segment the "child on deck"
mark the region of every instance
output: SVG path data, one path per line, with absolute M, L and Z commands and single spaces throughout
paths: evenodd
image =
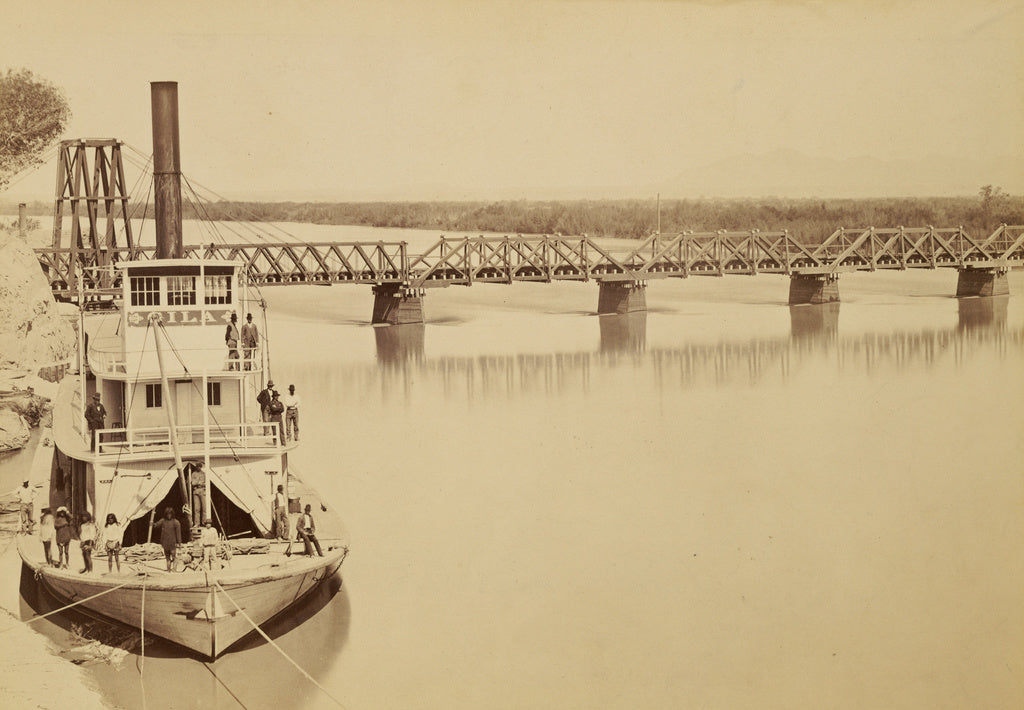
M 212 571 L 218 542 L 218 536 L 217 531 L 213 528 L 211 519 L 206 519 L 204 528 L 201 533 L 200 540 L 203 551 L 203 563 L 208 569 Z
M 112 572 L 114 563 L 116 563 L 118 573 L 121 573 L 119 554 L 124 531 L 114 514 L 111 513 L 107 515 L 103 533 L 108 562 L 108 573 Z
M 72 535 L 71 526 L 71 520 L 66 507 L 60 505 L 54 517 L 55 537 L 59 555 L 58 568 L 67 568 L 69 556 L 69 546 Z
M 85 566 L 79 573 L 91 573 L 93 569 L 91 554 L 94 547 L 97 534 L 96 526 L 90 514 L 84 512 L 81 517 L 81 522 L 79 531 L 81 552 Z
M 51 508 L 43 508 L 40 521 L 39 534 L 44 549 L 46 564 L 52 566 L 54 563 L 52 556 L 52 550 L 51 546 L 55 538 L 54 516 Z

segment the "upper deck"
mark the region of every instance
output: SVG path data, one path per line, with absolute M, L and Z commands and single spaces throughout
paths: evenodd
M 229 349 L 226 334 L 233 313 L 236 317 L 236 327 L 241 331 L 249 301 L 244 282 L 239 276 L 243 264 L 239 261 L 192 259 L 155 259 L 147 262 L 124 262 L 117 267 L 123 272 L 119 319 L 112 333 L 109 328 L 89 341 L 88 362 L 93 374 L 108 379 L 121 380 L 150 378 L 161 373 L 161 365 L 156 346 L 158 332 L 163 352 L 163 372 L 169 377 L 217 372 L 219 376 L 241 376 L 262 370 L 262 358 L 254 352 L 247 352 L 240 341 Z

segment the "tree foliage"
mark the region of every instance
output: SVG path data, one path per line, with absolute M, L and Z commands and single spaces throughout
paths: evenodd
M 44 151 L 62 135 L 71 113 L 62 91 L 45 79 L 35 76 L 28 69 L 12 70 L 8 69 L 6 73 L 0 73 L 0 188 L 4 187 L 12 175 L 42 162 L 41 157 Z

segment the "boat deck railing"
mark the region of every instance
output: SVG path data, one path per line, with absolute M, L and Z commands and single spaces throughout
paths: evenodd
M 199 451 L 228 451 L 232 452 L 273 449 L 283 446 L 280 423 L 275 422 L 255 422 L 230 424 L 177 426 L 175 430 L 178 447 L 184 454 Z M 98 456 L 111 455 L 167 453 L 172 451 L 171 430 L 168 426 L 121 428 L 96 430 L 96 452 Z
M 131 375 L 140 378 L 156 376 L 160 373 L 159 364 L 153 349 L 125 351 L 120 338 L 104 338 L 90 344 L 88 352 L 88 365 L 96 376 L 114 377 Z M 205 370 L 209 373 L 215 372 L 219 375 L 227 371 L 258 372 L 263 368 L 258 350 L 250 357 L 244 357 L 244 348 L 238 347 L 236 357 L 230 357 L 225 345 L 213 348 L 177 348 L 176 355 L 164 358 L 168 377 L 181 376 Z

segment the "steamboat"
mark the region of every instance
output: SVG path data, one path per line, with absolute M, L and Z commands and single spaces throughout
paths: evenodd
M 22 561 L 43 587 L 57 599 L 161 637 L 213 659 L 271 618 L 285 613 L 320 584 L 338 573 L 348 552 L 343 527 L 326 504 L 290 464 L 298 436 L 287 436 L 281 421 L 269 420 L 259 396 L 271 383 L 264 303 L 251 289 L 242 261 L 183 258 L 176 83 L 172 82 L 152 83 L 157 251 L 153 260 L 120 262 L 103 307 L 80 297 L 78 369 L 62 379 L 53 408 L 52 446 L 40 445 L 32 468 L 36 510 L 65 508 L 74 527 L 87 514 L 99 534 L 92 571 L 82 571 L 80 554 L 67 567 L 49 563 L 38 527 L 17 539 Z M 165 557 L 154 530 L 161 518 L 177 520 L 182 540 L 172 565 Z M 103 532 L 109 514 L 120 524 L 119 570 L 110 570 Z M 254 348 L 230 340 L 230 325 L 247 323 L 254 315 L 260 342 Z M 294 541 L 296 527 L 311 520 L 302 516 L 309 505 L 320 547 Z M 216 533 L 215 553 L 203 560 L 202 523 L 208 520 Z M 107 416 L 101 426 L 89 425 L 86 414 L 89 402 L 101 402 Z M 69 546 L 76 553 L 82 543 L 74 540 Z

